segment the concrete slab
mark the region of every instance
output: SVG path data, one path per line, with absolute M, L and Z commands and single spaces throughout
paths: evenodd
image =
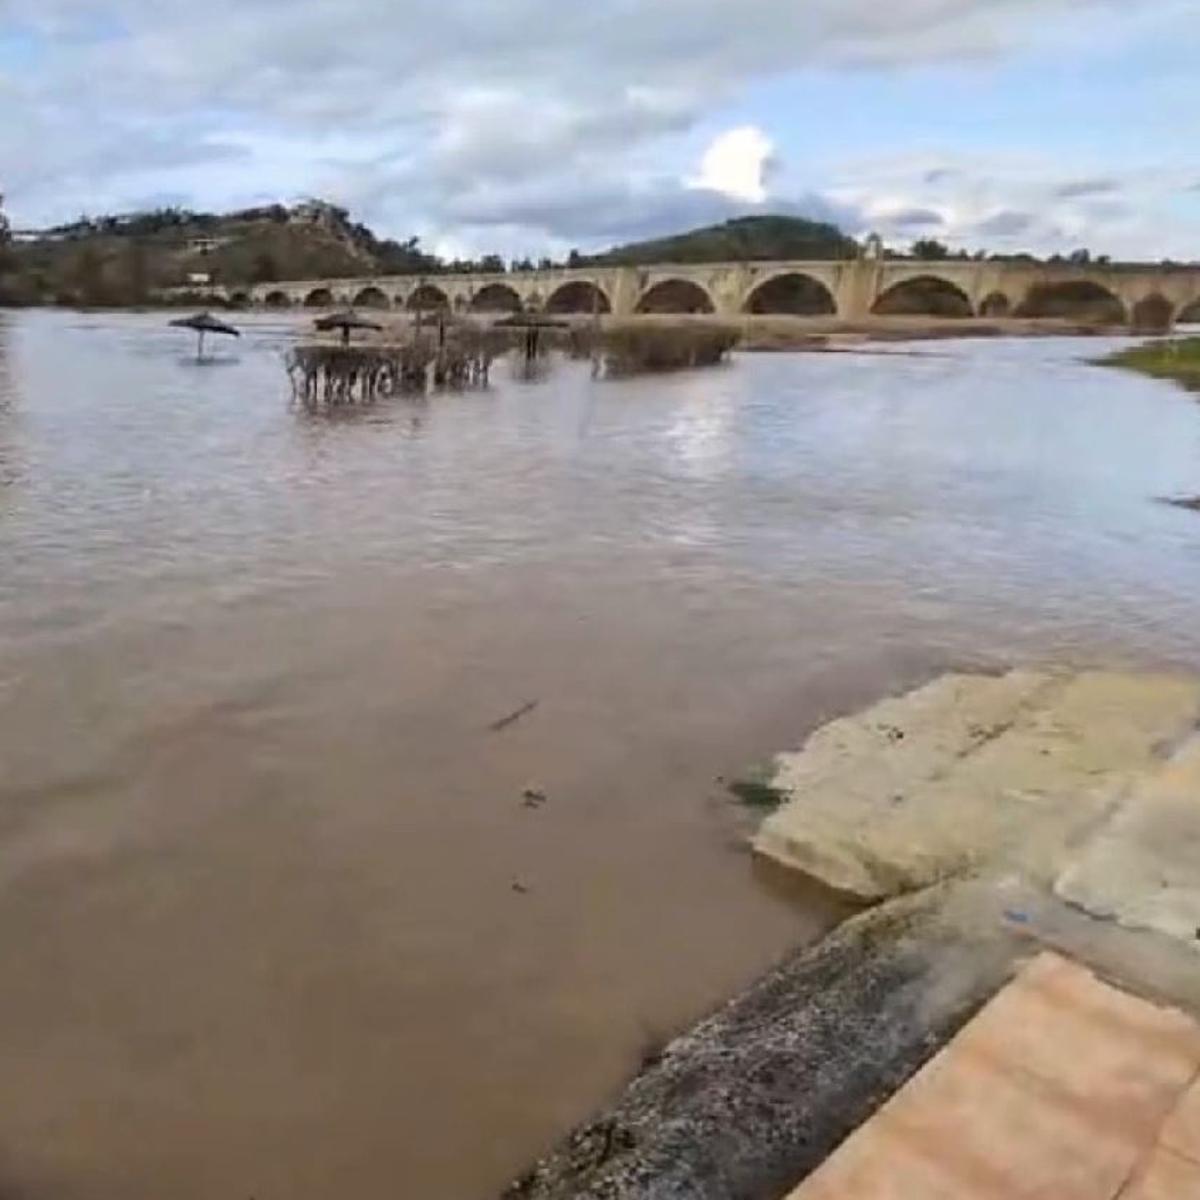
M 1011 865 L 1049 884 L 1063 865 L 1064 850 L 1103 819 L 1136 780 L 1154 767 L 1163 751 L 1193 729 L 1200 710 L 1200 682 L 1168 676 L 1090 672 L 1068 677 L 1019 672 L 997 678 L 953 676 L 818 731 L 799 754 L 780 757 L 775 782 L 791 799 L 764 823 L 754 845 L 758 852 L 864 901 L 880 901 L 983 866 Z
M 1200 1067 L 1200 1027 L 1183 1014 L 1128 996 L 1057 956 L 1043 954 L 794 1192 L 791 1200 L 888 1200 L 914 1197 L 963 1200 L 1050 1197 L 1060 1200 L 1113 1200 L 1134 1184 L 1153 1198 L 1167 1182 L 1190 1187 L 1187 1159 L 1159 1145 L 1159 1131 Z M 1174 1200 L 1193 1194 L 1175 1190 Z
M 1110 820 L 1092 839 L 1077 860 L 1063 871 L 1054 888 L 1060 897 L 1097 917 L 1111 919 L 1128 928 L 1153 930 L 1167 935 L 1200 952 L 1200 736 L 1189 741 L 1165 766 L 1139 783 Z
M 1058 683 L 1050 676 L 1033 672 L 1015 672 L 999 677 L 947 675 L 906 696 L 886 699 L 860 714 L 833 721 L 815 732 L 800 752 L 778 755 L 774 784 L 792 800 L 763 824 L 754 845 L 759 853 L 811 875 L 839 891 L 868 900 L 882 899 L 890 893 L 859 849 L 860 832 L 891 816 L 891 809 L 918 786 L 946 772 L 953 764 L 1010 727 L 1020 710 Z

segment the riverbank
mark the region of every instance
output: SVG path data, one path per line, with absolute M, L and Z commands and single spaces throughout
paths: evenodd
M 597 323 L 604 331 L 686 328 L 737 329 L 741 337 L 737 348 L 743 352 L 838 351 L 872 343 L 987 338 L 1101 337 L 1128 334 L 1126 327 L 1086 320 L 977 317 L 951 318 L 920 314 L 870 317 L 855 322 L 827 316 L 745 315 L 729 318 L 708 315 L 650 314 L 628 317 L 568 315 L 560 318 L 582 329 Z M 379 332 L 362 331 L 355 334 L 355 342 L 392 342 L 411 331 L 415 316 L 388 310 L 361 309 L 361 314 L 383 326 Z M 309 334 L 313 321 L 328 313 L 324 310 L 287 308 L 283 309 L 232 309 L 224 318 L 237 325 L 240 316 L 269 317 Z M 177 313 L 178 307 L 68 310 L 99 315 L 107 313 Z M 487 326 L 506 313 L 457 315 L 450 319 L 456 324 Z M 430 329 L 436 326 L 438 314 L 430 311 L 421 318 Z
M 742 331 L 741 350 L 755 352 L 782 352 L 798 350 L 844 350 L 865 344 L 973 338 L 1016 338 L 1109 336 L 1123 332 L 1123 328 L 1089 322 L 1054 319 L 987 318 L 950 318 L 920 315 L 873 317 L 858 321 L 823 318 L 772 316 L 742 317 L 738 322 Z
M 950 318 L 921 315 L 874 317 L 852 322 L 833 317 L 806 317 L 781 315 L 745 316 L 729 319 L 706 315 L 649 314 L 635 317 L 565 318 L 582 330 L 597 324 L 607 336 L 629 331 L 710 329 L 717 333 L 735 329 L 739 336 L 737 349 L 743 352 L 842 351 L 870 344 L 973 338 L 1016 338 L 1109 336 L 1125 330 L 1092 322 L 1051 319 L 989 318 Z M 413 318 L 378 312 L 374 316 L 385 328 L 378 338 L 394 339 L 402 327 L 407 330 Z M 455 322 L 485 323 L 478 317 L 456 317 Z M 431 314 L 424 319 L 432 325 L 437 318 Z
M 860 351 L 873 345 L 972 339 L 984 339 L 1112 336 L 1125 331 L 1110 325 L 1054 319 L 982 318 L 948 318 L 922 315 L 875 317 L 853 322 L 828 317 L 749 316 L 727 319 L 709 315 L 648 314 L 635 317 L 565 318 L 571 329 L 548 329 L 546 344 L 568 343 L 574 353 L 586 356 L 593 342 L 626 347 L 642 347 L 651 344 L 670 350 L 684 363 L 690 358 L 690 346 L 711 341 L 722 346 L 734 341 L 736 350 L 743 353 L 840 353 Z M 379 312 L 371 314 L 382 328 L 357 334 L 355 340 L 364 344 L 388 345 L 412 336 L 413 317 Z M 485 330 L 492 320 L 471 314 L 448 319 L 450 327 Z M 298 327 L 307 330 L 315 314 L 291 314 Z M 427 314 L 424 321 L 431 331 L 437 324 L 436 314 Z
M 952 676 L 824 727 L 798 753 L 779 757 L 772 783 L 786 803 L 764 825 L 756 847 L 784 868 L 875 905 L 812 948 L 796 953 L 716 1015 L 670 1046 L 605 1114 L 581 1128 L 506 1192 L 509 1200 L 620 1196 L 625 1200 L 777 1200 L 809 1175 L 972 1018 L 1034 956 L 1049 949 L 1099 973 L 1128 991 L 1200 1016 L 1200 982 L 1195 936 L 1200 924 L 1200 883 L 1194 867 L 1200 839 L 1200 745 L 1193 733 L 1200 710 L 1200 683 L 1180 677 L 1020 672 L 1004 676 Z M 1003 1118 L 976 1076 L 950 1115 L 976 1129 L 981 1145 L 999 1137 Z M 1090 1028 L 1087 1006 L 1058 1015 L 1056 1042 L 1082 1037 Z M 1095 990 L 1082 970 L 1069 978 L 1076 989 Z M 1052 1077 L 1066 1068 L 1056 1059 L 1045 1066 Z

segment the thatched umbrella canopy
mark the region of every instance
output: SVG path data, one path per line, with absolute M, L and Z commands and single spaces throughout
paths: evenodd
M 547 329 L 570 328 L 570 322 L 540 313 L 516 313 L 495 322 L 493 327 L 507 329 L 521 329 L 525 331 L 523 351 L 526 362 L 531 363 L 538 358 L 541 348 L 541 332 Z
M 349 344 L 351 330 L 358 329 L 379 331 L 383 329 L 382 325 L 361 316 L 351 310 L 346 310 L 318 318 L 315 322 L 315 326 L 321 333 L 339 329 L 342 334 L 342 341 L 345 346 Z
M 174 327 L 187 328 L 196 331 L 198 335 L 197 356 L 198 361 L 203 357 L 204 339 L 206 333 L 216 333 L 240 338 L 240 333 L 237 329 L 218 319 L 207 312 L 202 312 L 192 316 L 173 320 L 169 324 Z

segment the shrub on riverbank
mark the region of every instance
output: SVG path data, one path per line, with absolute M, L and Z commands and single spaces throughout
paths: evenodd
M 1153 377 L 1176 380 L 1190 389 L 1200 390 L 1200 338 L 1172 339 L 1150 342 L 1118 352 L 1100 361 L 1102 365 L 1116 366 L 1137 371 Z
M 600 334 L 601 350 L 607 373 L 611 375 L 626 375 L 650 372 L 660 372 L 719 364 L 739 341 L 740 333 L 736 326 L 709 321 L 661 323 L 642 320 L 608 327 Z

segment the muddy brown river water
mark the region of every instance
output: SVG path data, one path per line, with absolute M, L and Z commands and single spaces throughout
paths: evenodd
M 492 388 L 325 418 L 291 407 L 280 359 L 291 332 L 281 320 L 246 318 L 246 337 L 201 368 L 161 315 L 0 314 L 0 1196 L 102 1200 L 388 1197 L 482 1200 L 620 1085 L 649 1047 L 693 1020 L 837 916 L 821 899 L 785 894 L 757 874 L 743 847 L 747 821 L 717 781 L 797 741 L 818 722 L 949 668 L 1095 662 L 1200 668 L 1200 517 L 1152 498 L 1200 491 L 1200 405 L 1172 386 L 1084 364 L 1109 343 L 1071 340 L 950 342 L 864 355 L 742 356 L 724 370 L 604 383 L 568 364 L 537 385 L 500 375 Z M 534 700 L 534 710 L 498 733 L 488 726 Z

